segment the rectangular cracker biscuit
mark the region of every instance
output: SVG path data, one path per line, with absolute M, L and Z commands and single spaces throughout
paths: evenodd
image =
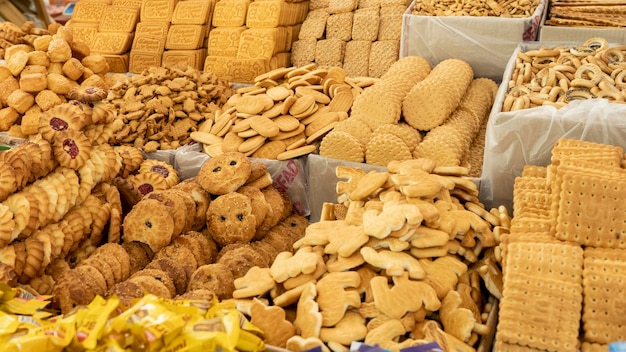
M 379 8 L 366 8 L 364 9 L 358 9 L 354 12 L 352 32 L 351 36 L 353 40 L 361 40 L 374 41 L 378 38 L 379 26 Z
M 202 70 L 204 63 L 204 59 L 206 56 L 206 49 L 202 48 L 201 49 L 191 50 L 168 50 L 163 53 L 161 66 L 166 67 L 182 66 L 183 67 L 192 67 L 195 69 Z
M 170 24 L 166 22 L 139 22 L 136 26 L 135 31 L 135 35 L 147 35 L 159 37 L 164 40 L 166 39 Z
M 217 76 L 221 80 L 227 81 L 231 81 L 232 77 L 230 76 L 229 63 L 235 58 L 216 56 L 210 56 L 210 55 L 205 58 L 203 69 L 203 71 L 207 72 L 211 72 Z
M 381 16 L 386 15 L 392 15 L 394 14 L 399 15 L 403 15 L 406 10 L 406 6 L 402 5 L 391 5 L 389 6 L 385 6 L 381 7 L 380 12 Z
M 265 59 L 235 59 L 229 62 L 229 71 L 231 75 L 231 81 L 239 83 L 254 83 L 254 79 L 258 76 L 269 71 L 269 60 Z
M 270 70 L 273 70 L 279 68 L 285 67 L 289 67 L 291 63 L 291 53 L 289 52 L 281 52 L 276 54 L 271 58 L 270 63 Z
M 140 21 L 145 22 L 155 21 L 158 22 L 171 22 L 172 15 L 177 2 L 177 0 L 143 0 L 140 13 Z
M 99 23 L 103 17 L 105 9 L 108 7 L 107 4 L 99 2 L 84 1 L 80 1 L 75 4 L 74 9 L 72 16 L 72 22 L 82 23 L 83 22 L 92 22 Z
M 71 27 L 72 29 L 74 39 L 82 41 L 86 43 L 93 43 L 95 36 L 98 31 L 97 24 L 95 26 L 90 24 L 88 25 L 84 25 L 81 23 L 72 23 Z
M 217 27 L 211 30 L 208 39 L 208 55 L 215 56 L 236 57 L 239 46 L 240 36 L 246 29 L 245 25 L 240 27 Z
M 238 27 L 243 26 L 246 22 L 247 9 L 251 2 L 248 0 L 221 0 L 215 4 L 213 13 L 212 24 L 215 27 Z
M 269 60 L 275 53 L 275 40 L 265 37 L 259 37 L 252 34 L 248 34 L 249 30 L 245 30 L 241 35 L 239 43 L 239 48 L 237 54 L 237 59 L 264 59 Z
M 370 51 L 368 77 L 380 78 L 387 71 L 392 64 L 398 60 L 399 50 L 399 40 L 389 40 L 381 41 L 373 42 Z
M 152 53 L 132 52 L 131 50 L 129 57 L 129 72 L 134 73 L 141 73 L 145 69 L 152 67 L 160 67 L 161 63 L 161 59 L 162 53 Z
M 381 0 L 359 0 L 358 3 L 358 9 L 369 8 L 374 8 L 379 9 L 381 6 Z
M 622 296 L 626 288 L 626 280 L 623 279 L 626 274 L 626 251 L 621 249 L 611 249 L 586 247 L 584 254 L 583 289 L 584 298 L 583 305 L 582 327 L 585 341 L 600 344 L 605 344 L 626 339 L 626 331 L 623 327 L 626 323 L 626 315 L 618 308 L 616 298 Z
M 126 6 L 135 7 L 139 9 L 141 8 L 141 3 L 142 5 L 143 0 L 112 0 L 111 5 L 116 6 Z
M 287 9 L 287 4 L 279 0 L 268 0 L 266 1 L 256 1 L 250 4 L 247 11 L 246 22 L 247 27 L 252 28 L 273 28 L 285 24 L 281 22 L 281 17 Z
M 544 166 L 538 166 L 534 165 L 526 164 L 523 168 L 521 177 L 539 177 L 546 178 L 547 174 L 547 168 Z
M 286 26 L 286 42 L 285 51 L 291 51 L 291 49 L 293 42 L 297 41 L 299 37 L 300 27 L 301 29 L 301 24 L 297 24 L 297 25 L 290 26 Z
M 551 221 L 548 219 L 543 219 L 535 217 L 519 217 L 515 216 L 511 221 L 511 227 L 510 229 L 511 233 L 520 234 L 528 233 L 530 232 L 534 233 L 538 232 L 550 235 L 550 229 Z
M 317 41 L 315 53 L 315 61 L 319 66 L 324 67 L 340 67 L 342 66 L 346 43 L 339 39 L 325 39 Z
M 313 38 L 303 39 L 296 41 L 292 44 L 292 54 L 291 56 L 292 60 L 292 64 L 297 67 L 305 65 L 311 63 L 315 61 L 315 55 L 317 40 Z
M 583 172 L 571 170 L 559 170 L 557 177 L 561 180 L 559 194 L 556 225 L 554 235 L 557 239 L 574 241 L 589 246 L 615 248 L 626 248 L 626 236 L 622 235 L 626 229 L 626 215 L 623 210 L 623 198 L 626 194 L 626 182 L 624 178 L 606 177 L 604 169 L 600 175 L 589 172 Z
M 171 25 L 169 29 L 165 46 L 166 49 L 190 50 L 194 50 L 202 47 L 204 40 L 207 27 L 206 25 L 190 25 L 179 24 L 175 25 Z
M 214 4 L 214 0 L 187 0 L 185 1 L 181 1 L 177 3 L 173 13 L 171 23 L 174 24 L 208 24 L 210 16 L 213 10 Z
M 129 72 L 129 53 L 119 55 L 103 55 L 108 63 L 110 72 L 121 73 L 125 73 Z
M 108 6 L 105 10 L 98 29 L 101 32 L 125 32 L 127 33 L 134 32 L 139 16 L 139 8 L 135 7 L 119 6 Z
M 112 54 L 117 55 L 126 53 L 130 49 L 133 38 L 133 33 L 111 32 L 99 32 L 95 34 L 93 44 L 90 46 L 92 51 L 101 54 Z
M 354 77 L 367 76 L 369 68 L 369 58 L 371 45 L 371 41 L 365 40 L 353 40 L 346 43 L 346 46 L 343 64 L 343 68 L 345 71 L 347 76 Z
M 162 53 L 165 49 L 165 39 L 156 36 L 135 34 L 135 35 L 131 49 L 133 51 L 147 52 L 154 53 Z
M 309 12 L 300 29 L 298 39 L 323 39 L 327 21 L 329 14 L 328 9 L 324 9 L 320 9 Z
M 352 37 L 353 18 L 354 14 L 353 12 L 345 12 L 347 13 L 334 14 L 330 15 L 327 20 L 326 29 L 326 39 L 339 39 L 345 41 L 350 41 Z
M 330 0 L 329 3 L 329 12 L 332 14 L 351 12 L 355 10 L 357 6 L 357 0 Z
M 383 16 L 381 12 L 379 25 L 378 38 L 379 41 L 386 40 L 400 40 L 401 36 L 402 24 L 402 14 L 389 14 Z
M 407 8 L 406 1 L 404 0 L 380 0 L 380 4 L 381 8 L 390 7 L 397 7 L 399 6 L 404 8 L 403 12 Z
M 582 303 L 582 288 L 579 283 L 557 280 L 537 275 L 515 273 L 515 276 L 510 276 L 505 279 L 502 299 L 499 308 L 499 319 L 496 337 L 499 341 L 550 351 L 573 351 L 577 349 Z M 511 252 L 509 261 L 513 260 Z M 517 243 L 512 245 L 520 245 L 525 243 Z

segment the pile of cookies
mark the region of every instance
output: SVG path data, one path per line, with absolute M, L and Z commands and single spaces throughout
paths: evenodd
M 150 0 L 142 2 L 141 7 L 140 20 L 136 27 L 136 31 L 131 50 L 129 72 L 138 73 L 151 67 L 172 67 L 178 65 L 191 67 L 202 71 L 204 59 L 206 55 L 206 39 L 209 33 L 215 1 L 178 1 Z
M 92 52 L 104 55 L 109 63 L 110 71 L 125 73 L 129 70 L 129 51 L 135 32 L 135 27 L 139 18 L 141 0 L 88 1 L 83 0 L 76 3 L 72 17 L 66 26 L 71 28 L 76 38 L 88 44 Z
M 433 161 L 425 159 L 389 163 L 387 172 L 365 172 L 357 168 L 341 166 L 335 170 L 340 181 L 337 185 L 338 203 L 324 203 L 322 221 L 308 225 L 303 238 L 294 243 L 295 252 L 281 252 L 268 269 L 253 268 L 235 284 L 234 296 L 242 308 L 252 305 L 251 320 L 264 330 L 270 343 L 298 351 L 318 345 L 324 350 L 346 350 L 353 341 L 362 341 L 395 351 L 405 347 L 436 341 L 446 351 L 473 351 L 478 339 L 490 331 L 485 321 L 494 298 L 499 296 L 501 275 L 493 254 L 501 233 L 508 232 L 510 220 L 505 208 L 487 210 L 478 202 L 476 185 L 461 175 L 468 170 L 458 167 L 436 167 Z M 258 310 L 257 299 L 267 299 L 273 307 Z M 262 314 L 270 315 L 272 319 L 263 319 Z
M 215 11 L 212 21 L 213 28 L 209 34 L 208 43 L 208 52 L 204 65 L 204 70 L 214 72 L 221 79 L 233 82 L 246 83 L 252 83 L 256 76 L 277 68 L 290 66 L 292 43 L 297 40 L 300 27 L 308 11 L 309 3 L 305 1 L 281 1 L 219 0 L 215 6 Z
M 488 78 L 474 78 L 472 69 L 466 62 L 456 59 L 444 60 L 432 69 L 426 60 L 420 57 L 410 56 L 396 61 L 380 79 L 356 98 L 349 118 L 338 123 L 322 140 L 320 146 L 320 155 L 332 158 L 385 166 L 392 160 L 408 160 L 422 157 L 432 159 L 440 166 L 458 166 L 462 164 L 469 164 L 470 148 L 476 135 L 484 128 L 497 90 L 497 84 Z M 480 171 L 482 164 L 481 160 L 474 160 L 470 168 Z
M 378 78 L 387 71 L 393 62 L 398 61 L 403 14 L 408 6 L 408 2 L 404 0 L 388 0 L 384 1 L 374 0 L 349 1 L 339 0 L 315 0 L 310 2 L 310 10 L 301 28 L 297 41 L 293 45 L 291 63 L 297 67 L 302 66 L 315 62 L 321 67 L 343 67 L 350 77 L 366 76 Z
M 622 294 L 626 287 L 623 278 L 625 241 L 621 235 L 624 225 L 618 218 L 624 211 L 623 201 L 624 156 L 622 147 L 562 138 L 553 146 L 551 163 L 547 167 L 526 165 L 521 176 L 515 179 L 514 196 L 514 216 L 509 234 L 503 235 L 499 250 L 504 276 L 504 281 L 496 342 L 496 351 L 522 347 L 543 350 L 608 350 L 608 344 L 626 338 L 623 327 L 626 321 L 612 298 Z M 541 319 L 532 318 L 541 314 Z M 551 302 L 547 306 L 541 302 Z
M 5 49 L 4 62 L 0 67 L 0 101 L 3 107 L 0 111 L 0 131 L 8 131 L 11 136 L 23 138 L 37 133 L 42 113 L 71 99 L 92 100 L 103 99 L 102 92 L 106 96 L 104 76 L 109 69 L 106 59 L 99 54 L 91 54 L 85 43 L 73 39 L 72 30 L 59 26 L 53 34 L 45 34 L 34 39 L 32 46 L 28 44 L 16 44 Z
M 547 105 L 559 108 L 565 106 L 569 101 L 599 98 L 607 99 L 610 103 L 624 103 L 626 99 L 626 72 L 623 67 L 626 61 L 626 51 L 623 46 L 610 47 L 606 39 L 599 37 L 587 39 L 582 45 L 566 47 L 562 46 L 553 48 L 544 47 L 537 49 L 522 51 L 518 53 L 515 63 L 515 67 L 508 82 L 508 89 L 501 109 L 505 112 L 514 111 Z
M 173 149 L 191 142 L 190 134 L 198 129 L 198 125 L 204 121 L 213 121 L 215 112 L 232 96 L 232 90 L 228 84 L 220 80 L 210 72 L 203 72 L 188 66 L 184 69 L 177 67 L 151 67 L 140 74 L 129 77 L 123 74 L 111 75 L 108 79 L 111 84 L 110 92 L 106 100 L 109 104 L 113 105 L 123 126 L 113 137 L 111 143 L 115 145 L 130 145 L 138 147 L 147 152 Z
M 548 16 L 545 21 L 545 25 L 553 26 L 582 27 L 622 27 L 626 19 L 626 13 L 620 2 L 612 2 L 600 3 L 593 1 L 578 1 L 573 4 L 565 0 L 551 0 L 549 4 Z
M 26 21 L 20 26 L 8 21 L 3 21 L 0 25 L 0 58 L 4 58 L 4 55 L 7 48 L 14 45 L 25 44 L 32 46 L 34 45 L 34 40 L 38 37 L 44 35 L 48 35 L 55 32 L 60 25 L 57 23 L 50 24 L 47 28 L 36 28 L 34 23 L 31 21 Z
M 365 88 L 374 83 L 374 79 L 364 78 L 356 79 L 348 77 L 343 69 L 336 67 L 328 69 L 316 68 L 315 64 L 299 68 L 281 68 L 256 77 L 254 86 L 240 88 L 216 114 L 214 120 L 208 120 L 199 126 L 198 132 L 192 133 L 191 138 L 203 145 L 204 152 L 211 156 L 219 155 L 224 152 L 237 151 L 256 158 L 284 160 L 299 157 L 316 151 L 317 141 L 341 121 L 347 118 L 355 96 L 359 95 Z
M 451 0 L 453 1 L 429 0 L 417 0 L 412 11 L 412 15 L 429 16 L 475 16 L 480 17 L 487 16 L 507 18 L 527 18 L 532 16 L 540 2 L 539 0 L 523 0 L 515 1 L 501 0 L 479 1 Z

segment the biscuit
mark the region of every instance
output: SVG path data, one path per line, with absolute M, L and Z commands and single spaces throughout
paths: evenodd
M 72 14 L 72 23 L 82 23 L 86 22 L 99 23 L 103 17 L 107 4 L 100 2 L 93 2 L 87 1 L 79 4 L 77 3 Z
M 355 10 L 357 6 L 357 1 L 355 0 L 330 0 L 329 3 L 329 7 L 328 9 L 331 14 L 335 14 L 351 12 Z
M 202 265 L 194 272 L 190 279 L 187 290 L 188 292 L 199 289 L 206 289 L 212 291 L 221 300 L 229 298 L 232 298 L 232 294 L 235 288 L 234 285 L 234 278 L 228 266 L 218 263 Z
M 349 77 L 354 77 L 367 76 L 369 72 L 369 58 L 372 42 L 368 40 L 352 40 L 346 43 L 345 52 L 342 66 L 346 73 Z
M 99 32 L 94 35 L 94 40 L 91 49 L 95 52 L 102 54 L 114 54 L 116 55 L 123 54 L 129 50 L 132 44 L 133 33 L 121 32 Z M 54 39 L 51 43 L 51 46 L 54 42 Z
M 191 0 L 193 1 L 181 1 L 176 4 L 171 21 L 172 24 L 203 24 L 210 23 L 209 19 L 212 13 L 215 2 L 211 1 Z
M 124 219 L 123 226 L 124 232 L 123 239 L 126 241 L 136 241 L 145 243 L 151 248 L 153 252 L 157 252 L 171 242 L 174 231 L 174 221 L 171 215 L 171 208 L 156 200 L 152 199 L 147 199 L 141 201 L 135 205 Z
M 304 66 L 311 63 L 315 61 L 315 57 L 316 49 L 317 39 L 313 38 L 306 39 L 300 39 L 292 43 L 292 49 L 291 62 L 295 67 L 299 67 Z
M 239 27 L 245 25 L 247 10 L 251 2 L 247 0 L 223 0 L 216 2 L 213 13 L 212 24 L 215 27 Z
M 229 193 L 220 196 L 211 202 L 207 211 L 207 226 L 213 240 L 218 244 L 222 246 L 233 243 L 247 243 L 254 237 L 256 230 L 256 220 L 252 212 L 252 204 L 250 198 L 242 194 L 234 193 Z
M 334 14 L 330 15 L 327 20 L 326 27 L 326 39 L 340 39 L 344 41 L 349 41 L 352 39 L 353 17 L 353 12 L 345 12 L 347 13 Z
M 128 33 L 133 32 L 139 18 L 139 8 L 135 7 L 119 6 L 107 6 L 104 11 L 103 17 L 101 18 L 98 29 L 99 32 L 119 32 Z
M 129 72 L 138 74 L 151 67 L 160 67 L 161 63 L 162 53 L 153 53 L 135 52 L 131 51 L 129 59 Z
M 236 57 L 239 49 L 239 43 L 241 35 L 246 29 L 245 25 L 238 27 L 217 27 L 211 30 L 209 34 L 207 49 L 208 51 L 208 55 L 214 56 L 231 57 Z
M 306 39 L 314 39 L 318 40 L 323 38 L 327 22 L 329 15 L 328 9 L 320 9 L 318 10 L 313 10 L 309 12 L 300 29 L 298 38 L 299 40 Z
M 399 48 L 400 43 L 396 40 L 384 40 L 382 41 L 377 41 L 372 43 L 369 58 L 369 68 L 368 72 L 370 77 L 381 77 L 384 73 L 388 71 L 392 64 L 398 60 Z
M 346 43 L 342 40 L 338 39 L 324 39 L 317 41 L 315 52 L 315 62 L 321 67 L 340 67 L 342 66 Z
M 235 152 L 230 152 L 209 159 L 200 169 L 197 180 L 200 185 L 209 193 L 219 195 L 233 192 L 245 183 L 250 175 L 251 169 L 250 162 L 243 154 Z
M 165 50 L 165 39 L 157 36 L 136 33 L 132 43 L 131 50 L 134 52 L 161 53 Z
M 190 67 L 198 70 L 202 70 L 202 68 L 204 61 L 203 61 L 206 56 L 206 49 L 201 48 L 194 50 L 168 50 L 163 53 L 161 66 L 166 67 Z
M 135 28 L 135 36 L 153 36 L 165 40 L 169 29 L 170 23 L 164 22 L 138 22 Z
M 206 25 L 180 24 L 172 24 L 169 28 L 165 45 L 165 49 L 186 49 L 191 50 L 201 48 L 203 44 L 207 28 Z
M 286 12 L 293 4 L 275 0 L 267 0 L 269 1 L 257 2 L 252 2 L 248 7 L 246 19 L 246 26 L 249 28 L 274 28 L 280 26 L 293 24 L 285 21 Z
M 142 2 L 141 6 L 140 15 L 140 22 L 156 22 L 167 23 L 171 22 L 175 6 L 178 1 L 160 0 L 148 0 Z

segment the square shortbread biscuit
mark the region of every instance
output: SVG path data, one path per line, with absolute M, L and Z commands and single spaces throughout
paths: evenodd
M 299 39 L 323 39 L 327 21 L 329 14 L 328 9 L 311 10 L 302 24 L 299 33 Z
M 364 40 L 353 40 L 346 43 L 343 65 L 343 68 L 346 72 L 346 76 L 352 77 L 367 76 L 369 68 L 369 56 L 372 42 Z
M 251 2 L 248 0 L 221 0 L 215 4 L 212 20 L 212 25 L 215 27 L 239 27 L 244 25 L 246 21 L 247 9 Z
M 367 8 L 365 9 L 358 9 L 354 12 L 352 32 L 352 40 L 363 40 L 374 41 L 378 38 L 379 26 L 379 8 Z
M 346 43 L 339 39 L 326 39 L 317 41 L 315 53 L 315 62 L 320 66 L 325 67 L 342 66 Z
M 328 17 L 326 28 L 326 39 L 339 39 L 345 41 L 350 41 L 352 38 L 353 17 L 354 13 L 352 12 L 345 12 L 347 13 L 333 14 Z
M 329 12 L 332 14 L 351 12 L 355 10 L 357 6 L 357 0 L 330 0 L 329 3 Z
M 380 18 L 380 22 L 378 34 L 378 40 L 400 40 L 401 36 L 402 24 L 402 13 L 398 14 L 393 14 L 383 15 L 381 14 Z
M 239 48 L 240 36 L 246 29 L 245 25 L 238 27 L 217 27 L 211 30 L 208 39 L 208 55 L 213 56 L 236 57 Z
M 299 67 L 311 63 L 315 61 L 315 56 L 317 40 L 312 38 L 307 39 L 301 39 L 292 43 L 292 52 L 291 59 L 293 65 Z
M 368 76 L 378 78 L 382 76 L 391 66 L 395 62 L 398 60 L 399 50 L 400 45 L 399 40 L 387 40 L 385 41 L 377 41 L 372 43 L 370 55 Z

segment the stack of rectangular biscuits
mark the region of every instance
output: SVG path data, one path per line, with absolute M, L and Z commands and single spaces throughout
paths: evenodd
M 626 194 L 626 181 L 625 158 L 621 147 L 562 138 L 553 146 L 551 164 L 546 167 L 526 165 L 521 176 L 516 178 L 514 189 L 514 214 L 509 234 L 502 235 L 500 244 L 504 281 L 495 351 L 521 350 L 546 351 L 579 350 L 583 351 L 608 350 L 608 343 L 626 339 L 626 310 L 620 300 L 626 290 L 626 238 L 622 235 L 626 228 L 626 208 L 622 200 Z
M 262 1 L 236 0 L 222 0 L 216 3 L 212 24 L 214 28 L 209 35 L 208 42 L 208 53 L 204 63 L 204 70 L 214 72 L 221 79 L 235 82 L 248 83 L 253 83 L 254 78 L 273 69 L 290 66 L 291 56 L 291 45 L 297 38 L 300 27 L 306 16 L 308 10 L 309 2 L 300 0 L 294 1 L 272 0 Z
M 334 66 L 343 67 L 348 75 L 354 77 L 360 76 L 379 77 L 388 70 L 391 65 L 398 60 L 402 22 L 402 16 L 409 4 L 404 0 L 312 0 L 309 13 L 302 26 L 298 39 L 294 44 L 292 52 L 292 65 L 299 67 L 314 62 L 321 67 L 330 67 Z
M 82 0 L 76 3 L 72 18 L 68 24 L 73 30 L 74 37 L 88 44 L 92 52 L 102 54 L 107 59 L 111 72 L 128 72 L 129 58 L 129 51 L 133 40 L 135 29 L 139 16 L 141 0 L 110 0 L 106 1 Z
M 214 5 L 214 1 L 197 0 L 181 1 L 159 0 L 143 0 L 140 19 L 137 25 L 135 38 L 132 45 L 129 72 L 138 73 L 151 66 L 162 66 L 169 67 L 180 65 L 201 69 L 206 53 L 205 43 L 209 32 Z

